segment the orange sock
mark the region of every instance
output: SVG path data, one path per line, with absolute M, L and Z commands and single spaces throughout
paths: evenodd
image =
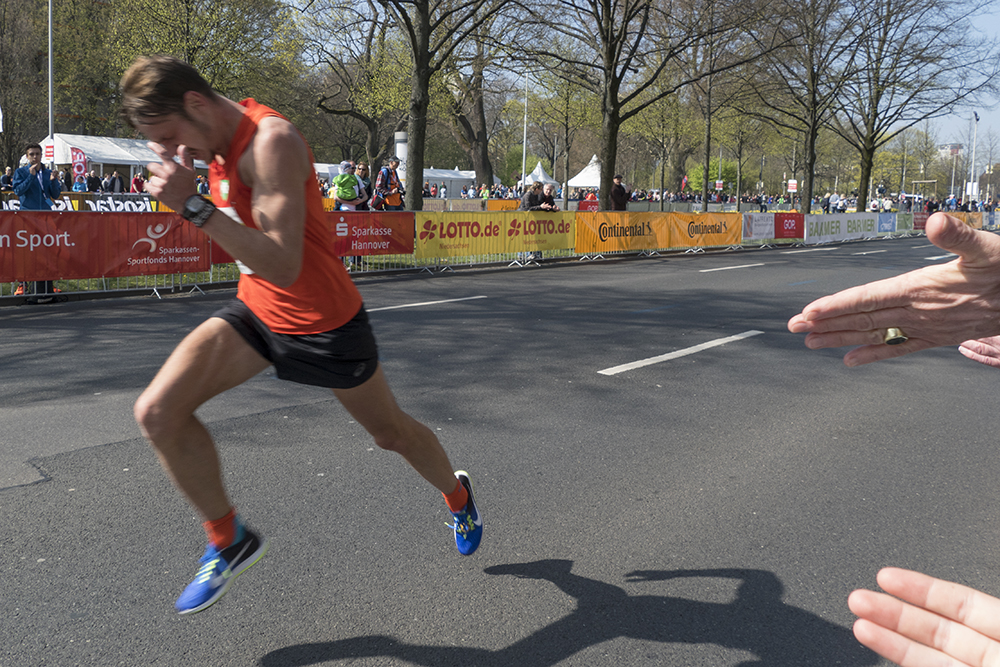
M 457 480 L 457 485 L 454 491 L 449 494 L 442 494 L 450 510 L 454 513 L 461 512 L 468 503 L 468 492 L 461 482 Z
M 218 519 L 204 522 L 203 525 L 210 541 L 216 548 L 220 550 L 230 546 L 235 542 L 237 526 L 235 508 L 231 508 L 228 514 Z

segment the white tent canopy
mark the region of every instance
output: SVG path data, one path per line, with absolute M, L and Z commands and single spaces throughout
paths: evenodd
M 89 164 L 88 171 L 95 165 L 130 165 L 133 175 L 140 167 L 144 168 L 148 163 L 160 161 L 159 156 L 147 147 L 147 140 L 105 137 L 56 133 L 54 148 L 54 162 L 58 165 L 72 164 L 71 148 L 75 148 L 83 151 Z M 314 167 L 320 178 L 331 178 L 339 173 L 339 164 L 315 163 Z M 196 160 L 193 165 L 198 169 L 208 169 L 208 164 L 200 160 Z M 48 136 L 41 144 L 44 152 L 45 147 L 54 144 Z
M 540 182 L 544 184 L 552 184 L 558 186 L 559 182 L 547 174 L 547 173 L 539 160 L 534 170 L 526 177 L 525 182 L 528 184 L 532 184 L 536 182 Z
M 575 176 L 568 181 L 568 186 L 578 188 L 596 188 L 600 187 L 600 177 L 601 163 L 598 157 L 594 155 L 588 165 Z
M 103 174 L 103 165 L 128 166 L 133 174 L 151 162 L 159 162 L 159 157 L 147 147 L 145 139 L 132 139 L 56 133 L 54 141 L 49 137 L 42 141 L 43 155 L 47 146 L 55 146 L 52 161 L 58 165 L 72 164 L 72 148 L 83 150 L 88 162 L 87 170 L 94 169 Z M 457 196 L 463 186 L 473 186 L 477 184 L 474 170 L 459 170 L 456 166 L 453 170 L 431 168 L 423 170 L 424 181 L 446 186 L 449 196 Z M 314 163 L 318 177 L 330 179 L 340 173 L 339 163 Z M 199 169 L 207 169 L 208 165 L 197 159 L 194 166 Z M 373 183 L 378 170 L 373 169 L 371 175 Z M 500 180 L 494 175 L 494 183 L 499 184 Z M 414 185 L 421 188 L 422 182 Z
M 453 170 L 429 168 L 423 170 L 423 182 L 414 185 L 421 188 L 424 182 L 437 184 L 439 188 L 443 185 L 447 188 L 448 198 L 457 198 L 463 186 L 468 187 L 473 187 L 477 185 L 475 170 L 459 170 L 456 166 Z M 494 175 L 493 182 L 499 184 L 500 180 Z
M 54 145 L 53 162 L 58 165 L 73 164 L 71 148 L 75 148 L 83 151 L 88 162 L 93 165 L 129 165 L 133 173 L 150 162 L 160 162 L 158 155 L 146 146 L 147 141 L 143 139 L 131 139 L 55 133 L 54 140 L 48 136 L 41 142 L 43 154 L 47 152 L 47 148 Z M 204 162 L 197 160 L 194 165 L 202 170 L 208 168 Z

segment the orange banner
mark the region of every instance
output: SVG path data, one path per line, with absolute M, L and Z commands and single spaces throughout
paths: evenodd
M 678 213 L 670 213 L 671 237 L 671 248 L 716 247 L 741 245 L 742 226 L 741 213 Z
M 490 199 L 486 201 L 487 206 L 486 210 L 491 212 L 496 211 L 515 211 L 519 209 L 521 201 L 517 199 Z
M 72 279 L 131 276 L 207 271 L 210 267 L 207 236 L 183 221 L 179 215 L 170 213 L 132 213 L 120 214 L 29 212 L 0 212 L 0 281 Z
M 621 251 L 644 250 L 669 247 L 669 232 L 665 224 L 658 219 L 669 214 L 662 213 L 590 212 L 576 212 L 576 233 L 575 244 L 576 252 L 583 254 Z
M 576 217 L 576 253 L 587 254 L 619 251 L 623 252 L 673 248 L 714 247 L 740 244 L 742 229 L 741 217 L 739 213 L 709 214 L 695 213 L 631 212 L 577 212 Z

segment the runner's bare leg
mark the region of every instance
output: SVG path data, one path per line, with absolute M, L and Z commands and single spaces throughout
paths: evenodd
M 455 490 L 456 478 L 448 458 L 438 439 L 430 429 L 402 411 L 396 402 L 380 365 L 374 375 L 361 386 L 350 389 L 333 389 L 334 394 L 351 415 L 371 434 L 379 448 L 397 452 L 423 477 L 445 495 Z
M 195 507 L 206 521 L 224 517 L 232 507 L 224 487 L 217 450 L 209 432 L 194 415 L 195 410 L 209 399 L 248 380 L 269 365 L 224 319 L 210 318 L 189 334 L 171 354 L 153 380 L 135 403 L 134 413 L 143 433 L 153 446 L 162 465 L 175 484 Z

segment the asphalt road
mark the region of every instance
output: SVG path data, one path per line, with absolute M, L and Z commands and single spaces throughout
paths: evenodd
M 854 587 L 872 587 L 879 566 L 904 565 L 1000 594 L 995 397 L 1000 376 L 947 348 L 857 369 L 843 367 L 838 351 L 810 351 L 784 327 L 787 319 L 815 296 L 947 259 L 922 237 L 817 248 L 558 264 L 534 268 L 361 281 L 389 379 L 403 408 L 436 430 L 456 466 L 471 472 L 485 519 L 484 546 L 468 559 L 455 551 L 442 498 L 394 455 L 378 450 L 326 391 L 277 381 L 268 370 L 200 411 L 219 443 L 231 492 L 244 517 L 271 540 L 271 550 L 215 607 L 191 617 L 177 617 L 171 604 L 196 571 L 204 540 L 197 516 L 173 490 L 131 419 L 131 403 L 182 336 L 233 294 L 70 303 L 0 309 L 0 666 L 206 665 L 210 666 L 387 665 L 538 667 L 553 665 L 804 666 L 886 664 L 854 641 L 845 598 Z M 599 372 L 742 334 L 746 337 L 615 374 Z

